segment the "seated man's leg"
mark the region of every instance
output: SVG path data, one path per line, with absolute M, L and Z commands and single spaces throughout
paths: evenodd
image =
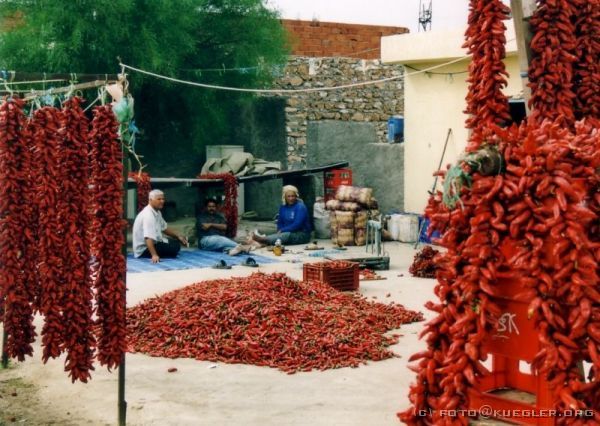
M 212 236 L 207 236 L 202 238 L 199 243 L 199 247 L 204 250 L 213 251 L 225 251 L 233 248 L 238 245 L 235 241 L 223 236 L 214 235 Z
M 168 243 L 160 242 L 155 243 L 155 247 L 158 255 L 161 258 L 173 258 L 177 257 L 181 247 L 179 241 L 172 239 L 168 239 Z
M 261 243 L 262 242 L 269 245 L 274 245 L 277 240 L 279 239 L 283 245 L 291 245 L 304 244 L 310 242 L 310 233 L 302 232 L 282 232 L 275 234 L 268 235 L 262 239 Z
M 286 242 L 282 241 L 283 245 L 294 245 L 305 244 L 309 242 L 310 240 L 311 234 L 306 232 L 299 231 L 297 232 L 286 233 L 290 235 L 286 235 Z
M 281 240 L 281 244 L 285 245 L 288 244 L 289 237 L 291 233 L 289 232 L 280 232 L 282 233 L 271 234 L 264 237 L 265 243 L 269 245 L 274 245 L 278 239 Z

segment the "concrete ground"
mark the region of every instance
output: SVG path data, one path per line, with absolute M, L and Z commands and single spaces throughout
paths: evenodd
M 274 425 L 371 425 L 382 426 L 400 424 L 395 413 L 408 407 L 408 388 L 415 375 L 407 368 L 408 357 L 426 346 L 416 338 L 424 322 L 402 326 L 400 342 L 392 348 L 400 357 L 351 368 L 301 373 L 290 375 L 272 368 L 198 361 L 190 359 L 170 359 L 154 358 L 140 354 L 126 354 L 126 377 L 127 423 L 131 425 Z M 117 423 L 117 392 L 118 374 L 97 366 L 90 384 L 71 383 L 63 368 L 64 359 L 50 361 L 44 366 L 40 360 L 41 348 L 36 344 L 34 357 L 7 370 L 0 370 L 0 382 L 20 379 L 37 387 L 38 420 L 24 424 L 40 424 L 45 417 L 60 419 L 59 424 L 77 424 L 108 425 Z M 416 252 L 410 244 L 391 242 L 383 246 L 391 257 L 390 270 L 378 272 L 388 280 L 360 282 L 360 293 L 369 299 L 385 303 L 395 301 L 410 309 L 422 311 L 428 320 L 432 315 L 422 307 L 426 301 L 433 299 L 434 280 L 411 277 L 407 270 Z M 233 276 L 246 276 L 257 270 L 236 265 L 230 270 L 198 269 L 164 272 L 128 274 L 128 305 L 132 306 L 147 298 L 203 280 Z M 297 254 L 285 254 L 279 258 L 281 262 L 261 266 L 259 270 L 265 272 L 284 272 L 293 278 L 302 279 L 302 261 L 316 261 L 300 246 L 289 248 Z M 350 247 L 347 253 L 365 256 L 365 247 Z M 330 241 L 322 240 L 321 245 L 331 249 Z M 260 254 L 272 256 L 271 252 L 261 249 Z M 37 317 L 36 326 L 41 330 L 41 320 Z M 173 374 L 166 371 L 173 367 L 178 369 Z

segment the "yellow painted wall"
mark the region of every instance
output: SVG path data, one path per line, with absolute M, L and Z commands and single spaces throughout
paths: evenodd
M 460 58 L 463 51 L 459 49 L 452 49 L 448 46 L 460 46 L 462 42 L 462 32 L 455 32 L 444 35 L 428 33 L 387 37 L 382 38 L 382 61 L 389 63 L 405 63 L 404 98 L 405 138 L 404 168 L 405 174 L 404 203 L 405 211 L 422 214 L 435 178 L 431 175 L 437 170 L 448 130 L 452 128 L 442 166 L 455 161 L 465 149 L 468 132 L 464 125 L 467 116 L 463 113 L 468 86 L 466 82 L 469 58 L 434 70 L 433 73 L 453 73 L 452 75 L 425 73 L 418 73 L 410 67 L 422 70 Z M 509 43 L 509 57 L 504 61 L 510 76 L 508 85 L 504 92 L 507 96 L 518 96 L 522 91 L 517 57 L 513 43 Z M 430 45 L 432 49 L 423 49 L 423 44 Z

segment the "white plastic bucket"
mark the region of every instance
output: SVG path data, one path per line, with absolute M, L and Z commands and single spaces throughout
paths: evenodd
M 418 235 L 419 225 L 418 216 L 410 214 L 405 214 L 403 215 L 399 215 L 398 224 L 399 229 L 398 234 L 398 240 L 402 242 L 412 243 L 417 241 Z
M 388 230 L 390 233 L 392 239 L 397 241 L 398 239 L 399 241 L 400 229 L 400 220 L 401 214 L 391 214 L 388 223 Z

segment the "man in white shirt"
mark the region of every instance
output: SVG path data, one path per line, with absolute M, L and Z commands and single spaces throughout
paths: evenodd
M 164 193 L 159 190 L 152 190 L 149 194 L 149 200 L 148 204 L 137 216 L 134 222 L 133 229 L 133 244 L 134 256 L 137 258 L 141 257 L 150 258 L 152 263 L 158 263 L 161 257 L 166 258 L 175 258 L 180 250 L 180 243 L 187 246 L 188 242 L 186 238 L 177 234 L 174 230 L 170 229 L 163 218 L 160 210 L 164 207 L 165 199 Z M 174 239 L 165 238 L 166 236 L 174 237 Z

